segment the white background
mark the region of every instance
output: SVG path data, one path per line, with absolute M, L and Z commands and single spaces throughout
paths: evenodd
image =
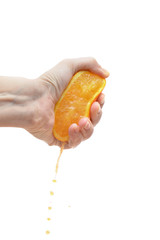
M 73 150 L 65 150 L 61 158 L 54 200 L 54 210 L 51 215 L 53 219 L 49 226 L 46 222 L 50 200 L 49 192 L 52 187 L 52 179 L 59 150 L 57 147 L 50 147 L 45 143 L 33 137 L 23 129 L 5 128 L 0 128 L 0 239 L 6 240 L 13 239 L 20 240 L 71 239 L 78 240 L 99 239 L 103 240 L 160 239 L 160 153 L 159 149 L 160 139 L 160 67 L 160 14 L 159 1 L 138 0 L 130 1 L 126 0 L 92 1 L 83 0 L 79 1 L 49 0 L 42 1 L 38 0 L 0 0 L 0 75 L 35 78 L 65 58 L 92 56 L 105 68 L 109 70 L 110 74 L 104 92 L 106 96 L 106 103 L 103 109 L 103 116 L 92 137 Z M 53 234 L 49 236 L 45 236 L 46 229 L 50 229 Z

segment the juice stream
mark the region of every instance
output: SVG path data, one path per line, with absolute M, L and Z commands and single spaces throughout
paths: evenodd
M 59 166 L 59 162 L 64 148 L 65 143 L 62 143 L 59 155 L 57 160 L 55 172 L 55 176 L 53 180 L 51 181 L 54 183 L 58 182 L 57 181 L 57 175 Z M 52 191 L 50 191 L 50 196 L 53 196 L 54 194 L 54 192 Z M 50 230 L 46 230 L 46 234 L 49 235 L 50 234 Z M 50 206 L 48 206 L 48 210 L 51 211 L 52 209 L 52 207 Z M 51 218 L 49 217 L 48 216 L 47 221 L 51 221 Z

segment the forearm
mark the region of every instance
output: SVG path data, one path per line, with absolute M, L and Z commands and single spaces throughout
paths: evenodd
M 0 77 L 0 127 L 20 127 L 25 128 L 29 123 L 32 119 L 32 114 L 31 101 L 33 101 L 34 82 L 33 80 L 17 77 Z

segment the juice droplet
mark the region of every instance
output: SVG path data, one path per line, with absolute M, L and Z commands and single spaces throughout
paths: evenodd
M 58 169 L 59 161 L 64 148 L 64 144 L 65 145 L 63 142 L 60 150 L 59 158 L 58 156 L 55 172 L 56 172 L 57 175 Z M 50 191 L 50 195 L 53 196 L 54 194 L 54 192 L 52 191 Z M 49 235 L 50 233 L 49 229 L 48 231 L 47 229 L 46 234 Z M 52 210 L 52 207 L 50 206 L 49 205 L 48 210 Z M 55 183 L 56 183 L 56 179 L 53 179 L 52 182 Z M 47 221 L 51 221 L 51 218 L 47 218 Z

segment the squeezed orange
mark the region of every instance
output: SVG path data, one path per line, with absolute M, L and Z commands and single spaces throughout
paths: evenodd
M 105 79 L 95 74 L 88 71 L 78 71 L 72 78 L 67 87 L 58 101 L 55 106 L 55 120 L 53 129 L 53 133 L 56 139 L 57 139 L 63 142 L 68 141 L 69 137 L 68 130 L 71 124 L 74 123 L 78 124 L 79 120 L 84 117 L 90 117 L 90 109 L 91 105 L 97 98 L 104 88 L 106 83 Z

